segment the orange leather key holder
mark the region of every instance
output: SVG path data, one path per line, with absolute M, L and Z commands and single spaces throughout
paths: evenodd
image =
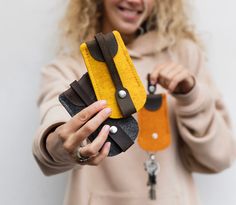
M 156 85 L 152 85 L 150 82 L 150 76 L 148 73 L 148 88 L 149 94 L 147 95 L 147 99 L 145 104 L 143 108 L 138 112 L 138 120 L 139 128 L 138 143 L 143 150 L 150 152 L 155 152 L 164 149 L 170 145 L 171 141 L 169 125 L 168 114 L 167 97 L 165 93 L 159 94 L 154 94 L 156 90 Z

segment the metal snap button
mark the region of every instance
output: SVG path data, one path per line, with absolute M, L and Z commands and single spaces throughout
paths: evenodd
M 115 134 L 118 130 L 119 129 L 115 126 L 111 126 L 110 129 L 110 133 Z
M 153 139 L 158 139 L 158 134 L 157 133 L 153 133 L 152 136 Z
M 127 94 L 125 90 L 120 90 L 118 93 L 119 97 L 121 98 L 125 98 Z
M 149 88 L 149 89 L 150 92 L 154 92 L 155 90 L 155 86 L 154 85 L 150 85 Z

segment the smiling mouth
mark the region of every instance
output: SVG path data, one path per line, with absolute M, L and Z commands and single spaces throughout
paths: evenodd
M 133 9 L 120 6 L 118 6 L 118 9 L 123 12 L 127 12 L 127 13 L 135 15 L 139 15 L 143 13 L 143 10 L 137 10 Z

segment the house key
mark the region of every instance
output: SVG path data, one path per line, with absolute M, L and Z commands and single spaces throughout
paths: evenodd
M 156 180 L 156 176 L 157 174 L 160 170 L 160 166 L 158 162 L 157 162 L 154 154 L 149 154 L 149 158 L 145 161 L 144 165 L 145 167 L 145 171 L 147 171 L 148 175 L 148 179 L 147 186 L 150 186 L 149 193 L 149 198 L 152 200 L 156 200 L 156 184 L 157 184 Z

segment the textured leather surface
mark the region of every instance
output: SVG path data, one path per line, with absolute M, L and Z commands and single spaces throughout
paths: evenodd
M 87 43 L 83 43 L 80 47 L 81 52 L 89 74 L 96 96 L 98 100 L 107 100 L 108 106 L 112 108 L 112 113 L 110 117 L 115 119 L 124 117 L 123 116 L 118 105 L 115 94 L 116 90 L 108 69 L 106 63 L 96 60 L 91 54 L 88 48 Z M 146 92 L 144 87 L 139 77 L 131 59 L 125 46 L 120 35 L 117 31 L 112 31 L 118 46 L 118 50 L 116 54 L 113 59 L 123 85 L 129 92 L 130 96 L 137 112 L 139 110 L 144 106 L 146 99 Z
M 111 126 L 116 126 L 118 129 L 117 133 L 113 134 L 109 133 L 109 137 L 108 137 L 107 141 L 111 142 L 111 146 L 109 156 L 113 156 L 125 151 L 133 144 L 138 134 L 138 124 L 134 118 L 131 115 L 130 117 L 119 119 L 114 119 L 108 118 L 93 134 L 88 137 L 90 141 L 93 141 L 97 136 L 104 124 L 107 124 Z M 87 72 L 79 81 L 75 81 L 71 84 L 71 88 L 70 88 L 64 92 L 59 96 L 59 100 L 71 116 L 73 116 L 85 108 L 90 104 L 96 101 L 96 97 L 90 80 Z

